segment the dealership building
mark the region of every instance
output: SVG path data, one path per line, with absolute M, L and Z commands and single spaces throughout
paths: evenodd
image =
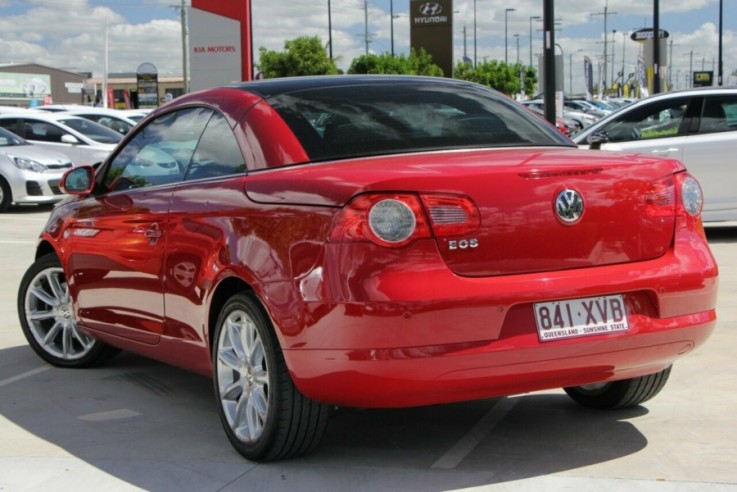
M 102 100 L 103 85 L 107 84 L 108 105 L 119 109 L 158 106 L 167 100 L 180 95 L 184 92 L 184 85 L 182 76 L 162 77 L 154 73 L 110 73 L 106 81 L 99 77 L 94 77 L 89 73 L 82 73 L 59 69 L 38 64 L 19 64 L 0 65 L 0 106 L 32 107 L 47 104 L 77 104 L 94 105 L 96 101 Z

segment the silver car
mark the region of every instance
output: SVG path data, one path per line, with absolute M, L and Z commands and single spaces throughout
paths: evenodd
M 737 220 L 737 168 L 734 161 L 737 154 L 737 88 L 708 87 L 658 94 L 631 104 L 594 124 L 572 137 L 580 147 L 643 153 L 677 159 L 683 162 L 700 183 L 704 194 L 704 209 L 702 217 L 704 222 L 727 221 Z
M 52 204 L 62 200 L 65 196 L 60 190 L 58 184 L 63 173 L 73 167 L 70 159 L 65 156 L 31 144 L 20 137 L 0 127 L 0 212 L 4 212 L 14 203 Z

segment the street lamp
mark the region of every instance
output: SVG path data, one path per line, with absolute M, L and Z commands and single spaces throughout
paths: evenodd
M 529 43 L 530 47 L 529 56 L 529 66 L 532 66 L 533 64 L 532 58 L 533 54 L 532 43 L 532 21 L 535 20 L 542 20 L 542 16 L 531 16 L 529 19 L 530 28 L 529 35 Z
M 473 64 L 475 68 L 477 65 L 477 33 L 476 0 L 474 0 L 473 5 L 473 20 L 474 18 L 473 27 L 474 49 L 474 55 Z
M 518 65 L 520 64 L 519 49 L 519 39 L 520 35 L 517 33 L 516 33 L 512 35 L 514 36 L 512 37 L 516 38 L 516 64 Z
M 505 11 L 505 64 L 509 63 L 508 62 L 507 47 L 508 49 L 508 34 L 507 36 L 508 28 L 507 30 L 508 22 L 508 13 L 517 10 L 514 8 L 506 8 Z
M 393 0 L 390 0 L 390 25 L 391 47 L 391 56 L 394 57 L 394 17 L 395 19 L 393 8 Z
M 330 0 L 328 0 L 328 19 L 329 41 L 329 57 L 332 61 L 333 59 L 333 52 L 332 31 L 332 23 L 331 4 Z

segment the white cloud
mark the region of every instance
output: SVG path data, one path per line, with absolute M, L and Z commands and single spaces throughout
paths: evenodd
M 92 72 L 100 76 L 104 67 L 106 23 L 108 27 L 108 59 L 111 72 L 132 72 L 143 62 L 154 63 L 162 74 L 180 74 L 182 65 L 181 28 L 178 8 L 182 0 L 136 0 L 132 2 L 111 1 L 108 6 L 92 5 L 89 0 L 25 0 L 25 12 L 12 15 L 0 14 L 0 63 L 34 62 L 61 68 Z M 327 4 L 326 0 L 252 0 L 254 52 L 258 57 L 258 47 L 281 51 L 285 41 L 302 35 L 318 36 L 325 45 L 329 40 Z M 562 19 L 561 31 L 554 35 L 565 52 L 566 63 L 572 50 L 582 47 L 594 58 L 603 50 L 603 17 L 590 14 L 603 12 L 605 0 L 568 0 L 555 3 L 555 16 Z M 708 7 L 712 21 L 693 26 L 693 30 L 665 27 L 675 41 L 673 62 L 682 69 L 689 61 L 683 54 L 692 49 L 708 60 L 716 54 L 716 0 L 682 0 L 678 2 L 661 2 L 661 17 L 667 18 Z M 364 0 L 331 0 L 333 51 L 340 67 L 347 68 L 352 59 L 364 53 Z M 477 5 L 477 45 L 479 57 L 504 58 L 504 40 L 505 10 L 511 3 L 498 0 L 478 0 Z M 516 58 L 515 32 L 520 34 L 520 60 L 528 63 L 530 16 L 541 15 L 541 2 L 537 0 L 517 0 L 513 5 L 516 10 L 507 14 L 509 59 Z M 382 53 L 391 50 L 390 21 L 387 0 L 370 0 L 368 4 L 370 51 Z M 463 54 L 463 27 L 466 27 L 467 52 L 473 57 L 473 0 L 455 0 L 454 52 L 458 60 Z M 608 12 L 613 13 L 608 30 L 619 27 L 623 19 L 642 18 L 637 24 L 646 24 L 652 16 L 652 2 L 632 2 L 628 0 L 608 0 Z M 394 0 L 395 14 L 402 14 L 394 21 L 394 45 L 396 53 L 407 53 L 409 45 L 408 3 Z M 733 20 L 725 25 L 724 45 L 725 75 L 737 67 L 737 42 Z M 541 22 L 532 22 L 534 53 L 541 52 Z M 622 38 L 618 33 L 615 37 L 615 59 L 621 59 Z M 0 0 L 0 8 L 18 10 L 18 2 Z M 633 42 L 625 46 L 628 58 L 638 48 Z M 574 61 L 585 53 L 575 51 Z M 146 11 L 157 13 L 146 18 Z

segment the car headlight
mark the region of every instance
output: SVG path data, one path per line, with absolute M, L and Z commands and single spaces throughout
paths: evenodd
M 19 157 L 10 157 L 17 168 L 24 170 L 28 170 L 40 173 L 46 172 L 47 167 L 43 164 L 33 160 Z

